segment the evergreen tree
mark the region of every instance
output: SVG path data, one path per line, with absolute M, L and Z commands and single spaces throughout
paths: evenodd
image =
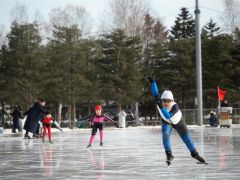
M 170 33 L 170 39 L 175 40 L 177 40 L 189 38 L 193 37 L 195 34 L 195 22 L 192 16 L 189 12 L 188 9 L 183 7 L 182 9 L 181 7 L 181 12 L 176 19 L 175 22 L 174 26 L 171 28 Z
M 86 94 L 87 89 L 85 86 L 91 84 L 86 77 L 87 75 L 87 59 L 84 57 L 85 53 L 84 44 L 82 40 L 80 31 L 77 26 L 74 25 L 70 27 L 60 27 L 56 26 L 54 27 L 53 36 L 48 45 L 47 49 L 47 53 L 48 59 L 46 62 L 46 74 L 47 80 L 45 83 L 45 92 L 51 100 L 55 100 L 59 102 L 64 102 L 69 105 L 71 123 L 70 126 L 72 129 L 75 125 L 76 111 L 76 102 L 80 101 L 84 97 L 84 93 Z
M 138 99 L 140 91 L 140 85 L 141 75 L 139 69 L 139 61 L 141 58 L 141 51 L 140 38 L 136 37 L 127 37 L 124 31 L 117 29 L 109 34 L 104 34 L 100 42 L 102 48 L 103 58 L 98 60 L 99 73 L 99 77 L 101 82 L 101 86 L 102 96 L 105 100 L 116 100 L 118 107 L 118 111 L 120 111 L 123 105 L 130 105 L 133 101 Z
M 181 12 L 176 19 L 174 25 L 170 31 L 170 39 L 169 48 L 170 60 L 168 63 L 168 70 L 169 68 L 168 76 L 168 80 L 169 80 L 168 84 L 170 89 L 176 90 L 175 95 L 179 102 L 179 104 L 183 106 L 183 108 L 192 107 L 194 106 L 195 89 L 195 58 L 194 54 L 195 52 L 194 47 L 195 23 L 187 8 L 181 8 Z
M 229 93 L 230 98 L 229 96 L 230 101 L 235 102 L 234 106 L 236 107 L 237 103 L 239 108 L 240 106 L 239 104 L 240 100 L 240 65 L 240 32 L 238 28 L 236 28 L 234 33 L 233 36 L 234 41 L 233 42 L 233 46 L 230 53 L 231 53 L 232 58 L 234 61 L 233 67 L 231 71 L 232 71 L 231 77 L 228 79 L 231 79 L 233 84 L 231 94 Z
M 43 64 L 42 55 L 41 39 L 37 22 L 32 23 L 28 23 L 20 25 L 14 21 L 11 26 L 11 32 L 7 35 L 8 41 L 7 47 L 2 48 L 2 56 L 5 56 L 2 60 L 2 67 L 4 72 L 5 80 L 4 89 L 6 97 L 11 101 L 19 104 L 24 102 L 24 107 L 27 108 L 38 96 L 41 88 L 41 84 L 39 83 L 42 79 L 41 72 L 41 68 Z
M 195 88 L 196 90 L 195 79 L 196 74 L 195 71 L 195 55 L 194 57 L 195 52 L 194 39 L 192 38 L 188 38 L 190 39 L 185 39 L 176 41 L 170 43 L 169 48 L 171 55 L 168 65 L 168 73 L 166 74 L 167 80 L 166 84 L 168 84 L 167 88 L 171 89 L 174 91 L 175 97 L 176 99 L 183 108 L 189 108 L 194 106 Z
M 85 39 L 82 44 L 83 48 L 83 52 L 84 57 L 83 57 L 86 61 L 85 73 L 85 77 L 86 79 L 84 87 L 82 90 L 83 91 L 82 98 L 83 99 L 87 102 L 88 102 L 88 114 L 90 114 L 92 109 L 91 110 L 92 105 L 98 103 L 102 100 L 101 96 L 101 92 L 100 89 L 101 85 L 99 77 L 100 76 L 99 67 L 97 67 L 98 60 L 102 57 L 102 51 L 100 43 L 95 39 L 93 38 L 89 38 L 91 39 Z
M 210 20 L 204 27 L 202 31 L 202 34 L 206 36 L 208 38 L 212 38 L 220 33 L 220 27 L 218 26 L 217 25 L 211 18 Z
M 202 45 L 202 49 L 203 79 L 203 94 L 205 105 L 205 107 L 217 107 L 218 102 L 217 101 L 217 95 L 216 90 L 218 85 L 219 86 L 223 88 L 230 89 L 232 88 L 233 84 L 231 77 L 234 72 L 236 62 L 232 57 L 231 53 L 230 53 L 233 46 L 233 41 L 232 37 L 226 34 L 221 34 L 216 36 L 211 39 L 203 39 Z
M 0 88 L 1 86 L 0 91 L 0 101 L 2 102 L 7 99 L 5 91 L 6 89 L 6 87 L 5 87 L 8 82 L 7 81 L 8 77 L 7 79 L 6 72 L 8 68 L 4 65 L 6 64 L 5 62 L 8 57 L 8 52 L 7 47 L 6 45 L 2 45 L 0 51 Z

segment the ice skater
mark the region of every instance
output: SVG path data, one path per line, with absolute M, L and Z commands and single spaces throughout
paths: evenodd
M 89 148 L 91 147 L 98 129 L 99 129 L 100 139 L 100 146 L 103 146 L 103 125 L 104 121 L 109 121 L 113 123 L 116 127 L 118 127 L 113 120 L 109 117 L 103 114 L 102 113 L 102 106 L 98 105 L 96 105 L 95 108 L 95 113 L 91 118 L 89 124 L 90 122 L 90 127 L 92 127 L 92 130 L 88 146 L 86 147 Z
M 172 154 L 172 150 L 171 146 L 170 137 L 172 129 L 173 128 L 177 131 L 183 141 L 186 145 L 191 154 L 192 157 L 196 159 L 200 163 L 207 164 L 204 159 L 204 158 L 200 156 L 196 149 L 194 145 L 187 127 L 185 123 L 182 119 L 182 114 L 177 104 L 177 103 L 174 102 L 174 98 L 172 92 L 168 90 L 165 90 L 160 96 L 156 82 L 149 78 L 149 79 L 152 84 L 151 89 L 157 105 L 157 108 L 163 121 L 162 122 L 162 139 L 167 159 L 166 158 L 166 162 L 169 166 L 171 164 L 174 157 Z
M 62 129 L 57 122 L 53 120 L 52 115 L 48 112 L 44 115 L 43 124 L 43 129 L 42 138 L 42 142 L 45 142 L 45 137 L 48 130 L 48 135 L 49 143 L 53 144 L 52 137 L 51 127 L 51 123 L 54 123 L 57 129 L 58 128 L 61 132 L 62 130 Z

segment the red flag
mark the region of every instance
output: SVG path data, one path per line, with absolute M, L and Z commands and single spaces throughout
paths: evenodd
M 218 87 L 218 98 L 220 101 L 224 100 L 225 94 L 226 96 L 227 91 L 223 90 Z

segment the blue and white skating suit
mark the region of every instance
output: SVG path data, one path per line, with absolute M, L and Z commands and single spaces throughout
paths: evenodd
M 169 109 L 165 109 L 163 106 L 160 110 L 159 106 L 157 106 L 160 114 L 163 120 L 162 125 L 162 139 L 164 147 L 166 152 L 169 151 L 171 151 L 171 144 L 170 137 L 172 129 L 173 128 L 177 131 L 183 141 L 186 145 L 190 152 L 193 153 L 197 150 L 196 149 L 193 143 L 187 127 L 185 123 L 182 119 L 182 114 L 178 106 L 175 102 L 171 102 L 170 108 Z
M 176 130 L 192 155 L 193 154 L 197 151 L 193 143 L 189 132 L 187 127 L 185 123 L 182 119 L 182 114 L 176 102 L 170 102 L 170 105 L 168 109 L 167 109 L 162 105 L 162 101 L 160 93 L 158 92 L 158 88 L 156 82 L 152 82 L 152 92 L 156 102 L 159 113 L 163 120 L 162 123 L 162 137 L 164 148 L 166 152 L 171 151 L 171 145 L 170 136 L 173 128 Z
M 158 105 L 157 108 L 164 122 L 165 121 L 167 123 L 176 125 L 177 124 L 179 123 L 182 117 L 182 113 L 179 108 L 177 104 L 178 103 L 172 102 L 171 103 L 169 109 L 167 109 L 163 107 L 160 110 L 160 108 Z

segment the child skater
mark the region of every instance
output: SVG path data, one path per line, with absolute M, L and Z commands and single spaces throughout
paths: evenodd
M 46 142 L 45 141 L 46 132 L 48 131 L 48 133 L 49 143 L 53 144 L 51 131 L 51 123 L 54 123 L 57 129 L 58 128 L 62 133 L 62 128 L 59 126 L 57 122 L 53 120 L 52 115 L 48 112 L 44 115 L 43 124 L 43 129 L 42 138 L 42 142 Z
M 102 114 L 102 106 L 100 105 L 96 105 L 95 108 L 95 114 L 91 117 L 90 122 L 90 127 L 92 127 L 92 130 L 89 142 L 89 145 L 86 147 L 89 148 L 92 146 L 93 141 L 98 129 L 99 129 L 100 139 L 100 146 L 103 146 L 103 125 L 104 121 L 109 120 L 107 121 L 111 121 L 117 128 L 117 126 L 113 120 L 109 117 L 105 116 L 107 115 Z
M 189 132 L 187 127 L 185 123 L 182 119 L 182 114 L 178 106 L 174 101 L 173 95 L 171 91 L 168 90 L 164 91 L 160 96 L 156 82 L 149 78 L 152 84 L 152 93 L 154 97 L 157 104 L 157 108 L 163 120 L 162 123 L 162 139 L 165 151 L 167 158 L 166 162 L 169 166 L 170 165 L 174 157 L 172 154 L 171 144 L 170 139 L 172 128 L 174 128 L 178 133 L 190 152 L 192 157 L 199 161 L 199 163 L 207 164 L 204 159 L 204 158 L 200 156 L 196 149 L 196 148 L 193 143 Z

